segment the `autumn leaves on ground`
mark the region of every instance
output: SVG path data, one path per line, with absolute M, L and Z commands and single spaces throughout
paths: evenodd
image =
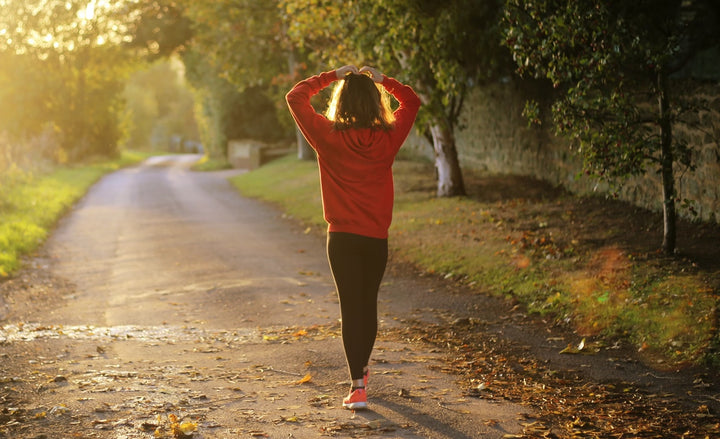
M 716 391 L 714 396 L 697 397 L 697 404 L 679 405 L 671 393 L 649 394 L 643 384 L 621 381 L 604 383 L 585 379 L 581 371 L 559 370 L 522 351 L 513 350 L 472 322 L 443 326 L 411 325 L 401 337 L 433 343 L 448 350 L 448 370 L 460 375 L 470 395 L 521 401 L 540 411 L 540 418 L 527 423 L 524 437 L 708 437 L 720 434 L 720 423 L 716 417 L 720 403 L 714 369 L 718 364 L 718 288 L 720 284 L 719 229 L 715 226 L 682 223 L 679 256 L 666 258 L 659 250 L 662 222 L 658 214 L 602 198 L 576 198 L 545 183 L 523 177 L 470 175 L 468 199 L 436 199 L 433 195 L 431 164 L 402 161 L 396 164 L 397 205 L 391 239 L 394 260 L 409 262 L 427 275 L 464 289 L 466 293 L 502 295 L 517 303 L 518 310 L 533 316 L 548 326 L 575 333 L 578 341 L 558 351 L 568 355 L 588 356 L 588 363 L 609 361 L 592 357 L 600 352 L 610 353 L 612 368 L 623 369 L 614 352 L 633 362 L 640 361 L 657 372 L 658 380 L 668 379 L 660 371 L 710 364 L 711 369 L 694 376 L 692 388 L 676 389 L 681 393 Z M 242 192 L 278 203 L 300 218 L 322 228 L 321 219 L 303 212 L 304 205 L 313 204 L 314 193 L 302 189 L 312 185 L 313 165 L 284 162 L 237 178 L 235 182 Z M 293 188 L 292 196 L 282 193 L 286 188 Z

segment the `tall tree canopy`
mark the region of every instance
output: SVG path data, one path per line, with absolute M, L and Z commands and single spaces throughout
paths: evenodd
M 507 0 L 505 16 L 505 43 L 512 52 L 520 73 L 549 79 L 558 91 L 552 107 L 552 123 L 558 133 L 571 137 L 583 158 L 586 171 L 602 178 L 615 180 L 657 169 L 661 175 L 663 191 L 664 228 L 663 249 L 672 253 L 676 244 L 675 167 L 693 167 L 690 145 L 673 136 L 672 128 L 674 124 L 683 122 L 684 112 L 693 108 L 685 104 L 682 96 L 672 94 L 671 75 L 679 70 L 699 50 L 717 39 L 718 5 L 708 0 L 685 1 L 679 0 L 639 0 L 631 2 L 620 0 L 581 0 L 570 2 L 559 0 L 543 0 L 530 2 L 522 0 Z M 539 120 L 538 104 L 531 102 L 526 109 L 530 119 Z
M 194 37 L 193 46 L 204 55 L 218 71 L 220 75 L 238 86 L 239 90 L 252 86 L 268 84 L 281 72 L 287 72 L 287 59 L 282 40 L 282 26 L 276 0 L 221 0 L 209 2 L 199 2 L 188 0 L 183 0 L 186 15 L 192 22 Z
M 288 53 L 283 36 L 283 25 L 276 1 L 256 0 L 223 0 L 212 2 L 198 2 L 182 0 L 186 16 L 191 22 L 193 38 L 188 49 L 183 55 L 190 81 L 197 90 L 201 108 L 199 115 L 203 141 L 209 145 L 211 154 L 224 156 L 228 140 L 234 137 L 252 135 L 260 140 L 275 141 L 291 132 L 291 121 L 284 106 L 280 107 L 281 95 L 287 89 L 287 83 L 278 83 L 278 78 L 288 79 Z M 278 124 L 283 121 L 276 116 L 283 115 L 285 124 L 279 128 Z M 279 103 L 273 108 L 272 102 Z
M 120 97 L 124 83 L 133 61 L 122 48 L 130 40 L 126 14 L 128 10 L 122 2 L 103 2 L 83 0 L 2 0 L 0 4 L 0 53 L 4 73 L 0 78 L 0 99 L 4 104 L 0 110 L 0 129 L 17 139 L 30 138 L 46 128 L 58 134 L 61 147 L 58 158 L 72 160 L 88 155 L 111 155 L 116 153 L 118 142 L 122 136 L 121 122 L 123 111 Z
M 340 3 L 329 0 L 310 2 L 299 0 L 281 0 L 288 25 L 288 35 L 297 47 L 311 58 L 329 66 L 350 63 L 377 65 L 382 70 L 412 85 L 425 103 L 417 123 L 422 133 L 431 140 L 435 151 L 439 196 L 465 195 L 465 190 L 455 140 L 458 119 L 468 90 L 473 85 L 496 78 L 503 70 L 506 53 L 499 45 L 500 35 L 499 23 L 502 12 L 501 1 L 455 0 L 440 2 L 425 0 L 358 0 Z

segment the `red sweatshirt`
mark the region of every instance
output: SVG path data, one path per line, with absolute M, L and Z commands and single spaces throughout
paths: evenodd
M 384 239 L 388 237 L 388 230 L 391 224 L 394 195 L 392 167 L 395 157 L 410 131 L 420 106 L 420 101 L 412 88 L 384 75 L 381 85 L 398 100 L 401 105 L 395 111 L 395 122 L 392 130 L 357 129 L 335 130 L 332 121 L 314 111 L 309 98 L 338 79 L 334 70 L 311 77 L 296 84 L 286 97 L 292 115 L 308 142 L 317 151 L 324 216 L 330 232 L 344 232 Z

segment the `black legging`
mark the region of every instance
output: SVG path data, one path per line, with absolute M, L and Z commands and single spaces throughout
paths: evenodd
M 377 304 L 378 292 L 384 273 L 388 256 L 388 239 L 373 238 L 350 233 L 330 232 L 328 235 L 327 250 L 329 262 L 339 297 L 342 322 L 342 340 L 351 377 L 354 380 L 363 378 L 363 368 L 368 364 L 377 333 Z

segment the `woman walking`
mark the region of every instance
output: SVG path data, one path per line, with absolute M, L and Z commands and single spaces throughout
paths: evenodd
M 367 367 L 377 334 L 377 299 L 388 256 L 388 230 L 391 223 L 394 198 L 392 163 L 411 129 L 420 106 L 420 100 L 411 88 L 371 67 L 359 68 L 349 65 L 302 80 L 287 94 L 286 99 L 293 117 L 308 142 L 317 153 L 319 168 L 324 216 L 328 224 L 327 254 L 340 302 L 343 346 L 352 382 L 350 393 L 343 401 L 343 406 L 353 410 L 367 407 L 366 387 L 369 372 Z M 325 115 L 316 113 L 309 99 L 334 82 L 338 82 Z M 386 91 L 390 93 L 401 105 L 392 113 Z

